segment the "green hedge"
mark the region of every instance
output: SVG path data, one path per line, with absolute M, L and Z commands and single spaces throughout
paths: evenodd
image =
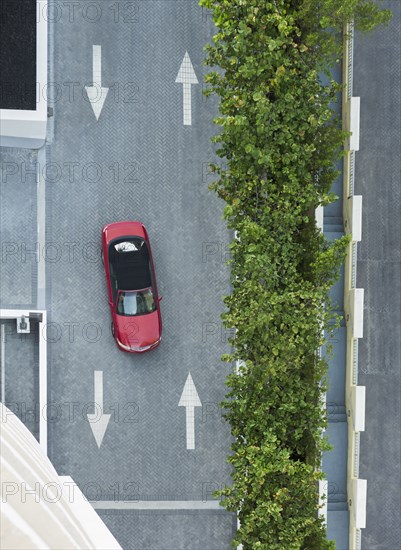
M 238 513 L 241 524 L 232 545 L 243 544 L 244 549 L 332 549 L 335 543 L 327 541 L 324 525 L 318 517 L 318 480 L 324 477 L 319 471 L 322 453 L 329 446 L 321 434 L 328 421 L 320 400 L 325 389 L 327 362 L 316 352 L 323 343 L 322 327 L 329 333 L 338 322 L 329 305 L 328 294 L 346 254 L 347 237 L 329 244 L 315 227 L 314 210 L 320 204 L 327 204 L 336 199 L 329 191 L 337 174 L 334 165 L 341 155 L 341 148 L 345 135 L 330 105 L 338 96 L 342 87 L 331 79 L 324 85 L 318 77 L 321 70 L 328 74 L 341 49 L 341 31 L 344 23 L 354 16 L 360 28 L 368 31 L 367 12 L 375 18 L 376 23 L 388 20 L 388 12 L 380 12 L 371 2 L 352 0 L 303 1 L 276 0 L 201 0 L 202 7 L 213 9 L 213 17 L 218 31 L 207 50 L 207 63 L 216 69 L 207 75 L 208 93 L 217 93 L 220 100 L 220 115 L 215 121 L 222 130 L 213 140 L 219 144 L 218 155 L 226 159 L 227 170 L 213 165 L 218 177 L 212 187 L 226 203 L 224 214 L 229 227 L 238 233 L 231 245 L 231 294 L 224 299 L 227 309 L 223 317 L 225 326 L 236 329 L 232 354 L 223 357 L 227 361 L 242 360 L 240 373 L 228 376 L 229 391 L 223 405 L 235 439 L 229 461 L 233 467 L 233 484 L 220 492 L 225 508 Z

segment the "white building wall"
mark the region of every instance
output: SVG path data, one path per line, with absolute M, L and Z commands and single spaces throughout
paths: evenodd
M 66 550 L 70 549 L 91 550 L 121 550 L 121 547 L 92 507 L 82 494 L 71 478 L 59 476 L 48 458 L 43 452 L 38 442 L 20 420 L 0 402 L 0 462 L 1 484 L 1 504 L 0 519 L 1 525 L 0 548 L 15 549 Z

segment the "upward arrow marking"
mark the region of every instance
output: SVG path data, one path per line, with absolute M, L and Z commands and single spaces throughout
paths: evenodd
M 195 407 L 203 406 L 200 399 L 190 373 L 189 372 L 178 406 L 186 407 L 186 448 L 191 450 L 195 449 L 195 435 L 194 412 Z
M 193 66 L 189 57 L 188 53 L 186 51 L 177 76 L 175 82 L 183 84 L 183 125 L 192 125 L 191 104 L 191 84 L 198 84 L 198 80 L 195 73 Z
M 93 45 L 93 86 L 85 86 L 88 98 L 91 103 L 93 110 L 97 120 L 99 119 L 106 97 L 108 93 L 109 88 L 102 87 L 101 82 L 102 81 L 101 74 L 101 45 Z

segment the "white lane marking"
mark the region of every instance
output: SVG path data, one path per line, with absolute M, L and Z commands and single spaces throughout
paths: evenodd
M 99 45 L 93 45 L 93 84 L 99 84 L 101 87 L 101 46 Z
M 42 310 L 42 320 L 39 324 L 39 402 L 41 411 L 47 411 L 47 391 L 48 387 L 47 376 L 47 340 L 45 334 L 47 323 L 47 312 Z M 39 422 L 39 444 L 47 457 L 48 443 L 48 435 L 47 414 L 41 414 Z
M 90 101 L 95 115 L 98 121 L 106 98 L 110 88 L 102 87 L 101 60 L 101 45 L 93 45 L 93 86 L 85 86 L 89 101 Z
M 94 371 L 94 406 L 95 412 L 92 414 L 87 414 L 88 420 L 99 449 L 101 445 L 111 416 L 110 414 L 103 414 L 103 371 Z
M 220 500 L 206 500 L 204 501 L 90 501 L 94 509 L 106 509 L 147 510 L 217 510 L 226 511 L 220 504 Z
M 193 66 L 189 57 L 188 52 L 185 52 L 184 57 L 177 76 L 175 82 L 183 84 L 183 125 L 192 125 L 191 100 L 191 84 L 198 84 L 198 80 L 195 73 Z
M 46 164 L 46 150 L 44 146 L 38 153 L 37 193 L 37 238 L 38 242 L 37 275 L 37 303 L 38 309 L 45 309 L 46 274 L 46 264 L 44 250 L 45 252 L 46 238 L 45 234 L 46 224 L 46 182 L 44 176 Z
M 200 399 L 190 373 L 189 372 L 178 406 L 186 407 L 186 448 L 190 450 L 195 449 L 195 432 L 194 409 L 196 407 L 202 406 Z
M 0 328 L 0 337 L 1 355 L 0 359 L 1 363 L 1 375 L 0 373 L 1 378 L 0 382 L 1 386 L 1 402 L 5 404 L 5 325 L 1 323 Z

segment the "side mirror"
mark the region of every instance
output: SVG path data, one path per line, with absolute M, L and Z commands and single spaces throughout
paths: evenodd
M 159 296 L 158 298 L 158 302 L 160 302 L 163 298 L 163 296 Z

